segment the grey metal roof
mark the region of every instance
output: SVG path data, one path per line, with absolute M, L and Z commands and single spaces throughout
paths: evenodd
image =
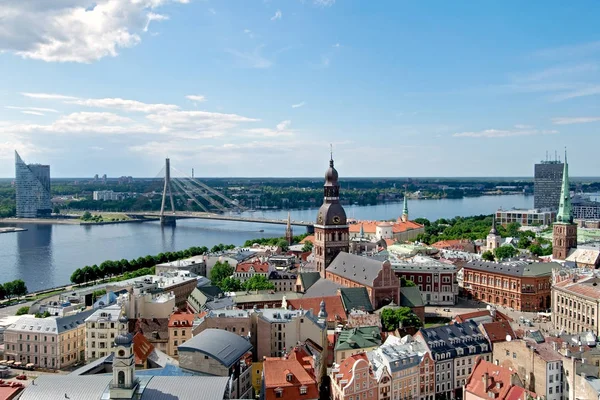
M 247 352 L 253 348 L 249 341 L 240 336 L 228 331 L 217 329 L 207 329 L 195 336 L 178 347 L 179 353 L 187 351 L 198 351 L 215 359 L 227 367 L 231 366 L 236 362 Z
M 470 320 L 463 323 L 458 323 L 436 327 L 428 328 L 422 328 L 419 330 L 426 344 L 434 357 L 439 354 L 444 354 L 449 353 L 452 358 L 459 356 L 474 355 L 492 351 L 491 346 L 485 337 L 479 330 L 477 325 L 474 321 Z M 463 354 L 459 355 L 457 350 L 462 348 Z M 487 350 L 484 350 L 483 345 L 486 345 Z
M 400 306 L 411 307 L 420 307 L 425 305 L 422 298 L 421 293 L 418 287 L 414 286 L 415 287 L 402 287 L 400 290 Z
M 373 281 L 375 280 L 382 269 L 383 262 L 369 258 L 351 254 L 344 252 L 340 252 L 327 268 L 327 272 L 333 273 L 357 283 L 364 284 L 368 286 L 373 286 Z
M 337 290 L 343 287 L 343 286 L 330 280 L 320 279 L 310 287 L 305 293 L 302 297 L 305 298 L 324 297 L 333 296 L 337 295 Z
M 299 274 L 299 276 L 305 291 L 306 291 L 320 279 L 320 273 L 318 272 L 304 272 Z
M 74 329 L 83 324 L 85 324 L 85 320 L 95 312 L 95 310 L 88 310 L 72 315 L 60 318 L 57 318 L 56 322 L 57 324 L 58 334 L 69 330 Z
M 226 389 L 229 381 L 229 377 L 183 376 L 155 376 L 147 384 L 142 396 L 142 400 L 159 400 L 178 399 L 185 400 L 189 399 L 200 400 L 222 400 L 225 396 Z
M 465 268 L 471 269 L 484 272 L 491 272 L 505 275 L 522 277 L 551 276 L 553 269 L 562 267 L 557 262 L 528 262 L 520 261 L 501 263 L 481 261 L 470 261 L 465 266 Z
M 112 375 L 73 376 L 71 375 L 40 375 L 35 380 L 35 384 L 27 387 L 22 393 L 20 400 L 54 400 L 67 398 L 73 400 L 100 400 L 112 379 Z

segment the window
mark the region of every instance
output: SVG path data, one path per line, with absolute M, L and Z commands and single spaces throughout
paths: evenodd
M 289 372 L 286 376 L 287 383 L 288 382 L 292 382 L 293 375 L 290 373 Z
M 515 352 L 513 352 L 512 355 L 513 359 L 516 359 L 517 357 Z
M 282 392 L 284 391 L 280 390 L 276 390 L 275 392 L 276 396 L 276 398 L 282 398 Z
M 307 388 L 306 386 L 302 386 L 301 388 L 300 386 L 300 393 L 301 395 L 305 395 L 307 392 Z
M 176 330 L 174 330 L 174 336 L 178 336 L 178 331 Z

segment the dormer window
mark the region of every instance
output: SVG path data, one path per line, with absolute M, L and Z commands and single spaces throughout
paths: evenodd
M 305 386 L 301 386 L 300 389 L 300 394 L 303 395 L 307 394 L 307 387 Z
M 283 389 L 279 388 L 275 389 L 275 392 L 276 398 L 282 398 L 283 396 Z
M 288 382 L 292 382 L 293 375 L 291 373 L 287 373 L 286 376 L 287 383 Z

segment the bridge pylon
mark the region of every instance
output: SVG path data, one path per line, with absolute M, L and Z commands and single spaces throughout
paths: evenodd
M 171 206 L 171 210 L 174 215 L 175 211 L 173 196 L 171 187 L 170 166 L 170 159 L 166 157 L 165 162 L 165 176 L 163 192 L 161 205 L 160 216 L 160 221 L 161 225 L 168 226 L 176 226 L 176 219 L 174 216 L 164 215 L 167 192 L 169 196 Z

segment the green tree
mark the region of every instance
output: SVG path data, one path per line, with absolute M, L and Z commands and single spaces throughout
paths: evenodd
M 275 288 L 274 284 L 267 279 L 268 278 L 263 275 L 254 274 L 251 278 L 244 282 L 244 286 L 246 290 L 274 290 Z
M 510 258 L 516 256 L 518 252 L 515 248 L 509 245 L 505 245 L 499 247 L 495 249 L 495 256 L 498 261 Z
M 50 312 L 48 311 L 43 312 L 45 313 L 37 313 L 35 314 L 35 318 L 46 318 L 51 316 Z
M 9 299 L 13 297 L 14 297 L 14 281 L 11 281 L 4 283 L 3 288 L 4 286 L 4 292 L 5 298 Z
M 0 299 L 4 299 L 6 297 L 6 293 L 5 290 L 4 285 L 0 284 Z
M 54 206 L 53 211 L 54 214 L 60 214 L 60 208 L 58 206 Z
M 488 250 L 483 253 L 482 254 L 482 259 L 486 261 L 494 261 L 495 259 L 494 254 L 490 251 Z
M 525 249 L 529 247 L 531 245 L 531 241 L 529 237 L 524 235 L 522 235 L 519 239 L 517 246 L 517 247 L 521 249 Z
M 81 217 L 82 220 L 84 221 L 88 221 L 93 218 L 92 217 L 91 213 L 89 211 L 85 211 Z
M 542 247 L 538 244 L 531 244 L 528 248 L 528 249 L 530 252 L 532 254 L 539 257 L 543 255 L 543 251 Z
M 394 331 L 399 328 L 400 324 L 403 328 L 410 327 L 421 327 L 422 325 L 421 321 L 412 310 L 408 307 L 399 307 L 395 309 L 385 309 L 381 314 L 381 318 L 382 326 L 385 331 Z
M 416 285 L 414 282 L 403 277 L 402 276 L 400 280 L 401 286 L 402 287 L 415 287 Z
M 25 296 L 28 292 L 26 285 L 24 281 L 19 279 L 12 282 L 13 284 L 12 292 L 13 295 L 18 297 Z
M 279 239 L 275 245 L 281 248 L 283 252 L 287 252 L 289 248 L 289 245 L 286 239 Z
M 430 226 L 431 224 L 431 223 L 428 219 L 424 218 L 417 218 L 413 221 L 415 222 L 422 225 L 426 226 Z
M 220 282 L 218 286 L 222 291 L 227 292 L 233 292 L 242 290 L 243 286 L 241 282 L 239 280 L 230 276 L 225 278 Z
M 302 251 L 305 252 L 311 252 L 313 248 L 313 243 L 310 241 L 306 241 L 303 246 Z
M 29 307 L 27 306 L 22 306 L 24 307 L 20 307 L 16 312 L 17 317 L 18 316 L 28 314 L 29 312 Z
M 234 268 L 227 262 L 221 263 L 223 262 L 217 261 L 210 271 L 210 278 L 213 285 L 221 287 L 220 286 L 221 283 L 225 278 L 233 276 Z
M 520 224 L 515 222 L 510 222 L 512 223 L 507 224 L 506 229 L 506 235 L 510 237 L 515 237 L 519 236 L 519 232 Z

